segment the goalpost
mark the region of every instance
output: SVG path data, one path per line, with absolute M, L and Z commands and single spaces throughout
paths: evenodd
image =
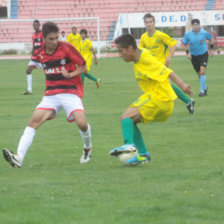
M 42 19 L 44 18 L 37 19 L 40 21 L 41 25 L 45 22 L 50 21 L 55 22 L 59 28 L 59 32 L 65 31 L 66 36 L 70 33 L 73 26 L 76 26 L 78 31 L 81 29 L 87 29 L 89 37 L 91 41 L 97 43 L 93 45 L 97 48 L 97 57 L 100 58 L 100 17 L 81 17 L 77 18 L 73 18 L 50 18 Z M 0 31 L 1 29 L 0 37 L 0 43 L 8 44 L 13 43 L 25 43 L 32 42 L 31 36 L 34 31 L 32 26 L 34 19 L 6 19 L 4 20 L 0 20 Z

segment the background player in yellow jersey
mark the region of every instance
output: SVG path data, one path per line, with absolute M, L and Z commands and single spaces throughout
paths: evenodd
M 121 122 L 124 144 L 123 146 L 110 150 L 110 156 L 117 156 L 123 153 L 138 150 L 138 153 L 130 159 L 125 162 L 128 164 L 136 164 L 149 162 L 150 158 L 150 155 L 146 148 L 143 138 L 139 129 L 138 128 L 137 123 L 142 122 L 146 124 L 153 121 L 166 121 L 171 115 L 173 111 L 174 100 L 176 99 L 176 95 L 169 82 L 169 78 L 175 82 L 185 93 L 192 95 L 193 93 L 191 90 L 190 86 L 183 82 L 172 70 L 161 63 L 146 49 L 142 48 L 138 48 L 135 39 L 129 34 L 124 34 L 116 39 L 115 42 L 116 46 L 121 57 L 127 62 L 134 62 L 134 72 L 137 81 L 144 94 L 138 98 L 138 100 L 132 103 L 128 108 L 121 116 Z
M 81 37 L 79 33 L 78 34 L 77 29 L 74 25 L 72 28 L 72 32 L 67 36 L 66 42 L 70 43 L 71 44 L 80 52 Z
M 86 73 L 81 75 L 81 78 L 84 85 L 84 81 L 85 77 L 86 77 L 95 82 L 97 87 L 98 89 L 101 81 L 101 80 L 95 77 L 88 73 L 90 70 L 90 69 L 92 62 L 92 58 L 94 55 L 94 62 L 96 66 L 98 63 L 95 51 L 94 50 L 91 40 L 87 37 L 87 33 L 88 34 L 86 29 L 82 29 L 80 32 L 81 38 L 82 38 L 80 46 L 80 52 L 83 58 L 85 59 L 86 63 L 87 71 Z
M 155 29 L 155 19 L 153 15 L 149 13 L 146 13 L 144 17 L 144 23 L 146 28 L 146 32 L 141 36 L 140 43 L 140 47 L 146 48 L 147 49 L 152 52 L 153 56 L 155 56 L 157 59 L 168 67 L 169 67 L 171 59 L 173 56 L 176 49 L 176 47 L 177 41 L 173 39 L 168 35 L 163 32 L 156 30 Z M 178 87 L 172 84 L 172 87 L 180 100 L 181 100 L 185 103 L 188 110 L 190 114 L 193 114 L 195 101 L 193 99 L 189 99 Z

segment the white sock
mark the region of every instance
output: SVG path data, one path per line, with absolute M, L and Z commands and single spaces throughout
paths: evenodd
M 84 132 L 80 130 L 79 129 L 82 138 L 83 140 L 84 146 L 82 146 L 86 149 L 88 149 L 92 147 L 91 138 L 91 128 L 89 124 L 88 123 L 88 128 L 86 132 Z
M 28 91 L 32 91 L 32 74 L 28 74 L 27 77 L 27 87 L 28 85 L 27 89 Z
M 36 129 L 32 128 L 27 126 L 25 129 L 23 134 L 21 138 L 18 146 L 17 153 L 20 159 L 23 161 L 27 152 L 27 151 L 32 143 L 36 132 Z

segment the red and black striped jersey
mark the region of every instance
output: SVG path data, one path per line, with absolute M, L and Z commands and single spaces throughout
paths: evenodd
M 81 99 L 83 95 L 83 86 L 80 75 L 74 77 L 70 79 L 66 79 L 62 74 L 62 72 L 65 68 L 68 72 L 72 72 L 76 70 L 78 65 L 79 66 L 85 65 L 85 61 L 77 50 L 71 44 L 64 42 L 59 41 L 56 49 L 54 53 L 50 55 L 45 52 L 45 47 L 40 48 L 32 57 L 32 60 L 36 61 L 42 64 L 45 74 L 46 80 L 46 84 L 45 95 L 54 95 L 64 93 L 77 94 Z
M 34 32 L 32 36 L 33 44 L 33 52 L 34 52 L 38 49 L 42 47 L 44 45 L 42 33 L 40 30 L 37 34 L 35 31 L 35 34 Z

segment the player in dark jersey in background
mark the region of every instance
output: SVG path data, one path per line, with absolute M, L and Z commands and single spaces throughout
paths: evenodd
M 33 27 L 35 31 L 32 36 L 32 44 L 33 42 L 32 55 L 36 52 L 34 51 L 36 51 L 43 46 L 43 40 L 42 33 L 40 29 L 40 24 L 39 20 L 34 20 L 33 25 Z M 42 68 L 41 64 L 36 61 L 33 59 L 31 59 L 29 63 L 26 71 L 27 77 L 27 89 L 24 93 L 24 95 L 31 95 L 32 93 L 32 70 L 37 68 L 38 67 Z
M 59 41 L 58 42 L 59 34 L 59 30 L 56 24 L 51 22 L 44 23 L 42 28 L 44 40 L 44 46 L 37 51 L 35 53 L 32 58 L 33 59 L 42 64 L 46 78 L 46 84 L 45 95 L 40 103 L 36 108 L 20 140 L 17 150 L 17 154 L 15 154 L 6 149 L 3 149 L 3 156 L 10 165 L 14 167 L 21 167 L 26 154 L 33 141 L 37 129 L 48 119 L 53 119 L 62 108 L 63 108 L 67 116 L 67 120 L 70 122 L 75 121 L 79 129 L 84 144 L 83 153 L 80 160 L 80 163 L 86 163 L 90 161 L 92 147 L 91 138 L 91 130 L 89 125 L 86 120 L 84 108 L 81 99 L 83 95 L 83 84 L 80 75 L 86 72 L 87 68 L 86 69 L 85 61 L 80 54 L 71 44 Z

